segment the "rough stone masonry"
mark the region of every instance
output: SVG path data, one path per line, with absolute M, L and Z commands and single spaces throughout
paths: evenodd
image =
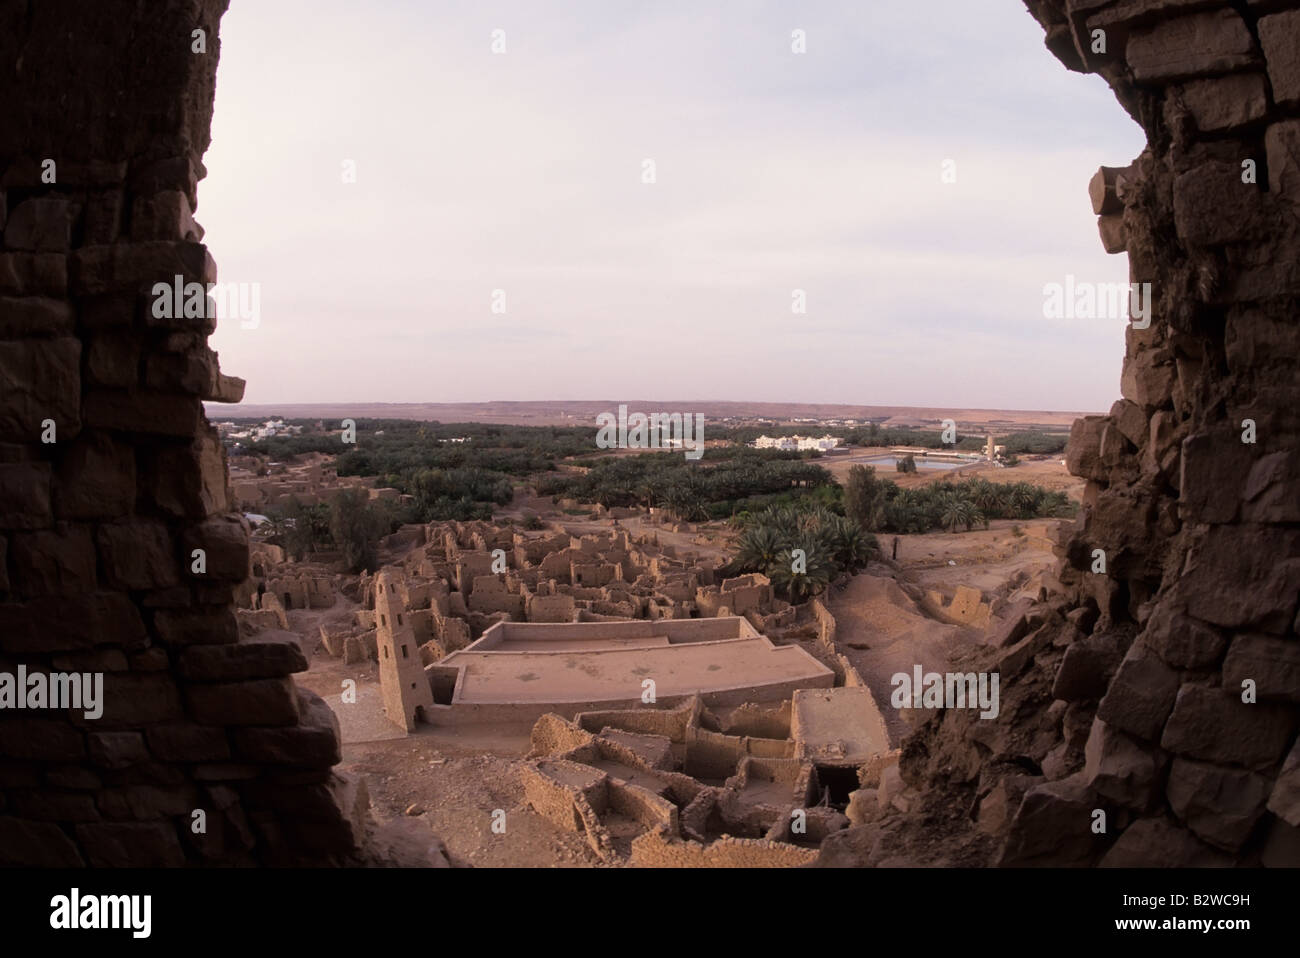
M 985 729 L 958 710 L 934 719 L 907 744 L 899 767 L 912 787 L 963 796 L 979 829 L 1002 839 L 994 860 L 1005 865 L 1300 865 L 1300 619 L 1300 179 L 1300 4 L 1292 0 L 1025 0 L 1054 54 L 1071 70 L 1100 74 L 1147 135 L 1148 146 L 1130 166 L 1101 169 L 1088 188 L 1107 251 L 1128 251 L 1131 282 L 1152 284 L 1154 307 L 1149 328 L 1129 326 L 1119 397 L 1107 416 L 1085 417 L 1074 424 L 1067 452 L 1070 471 L 1088 481 L 1079 519 L 1060 541 L 1059 590 L 1042 606 L 1012 617 L 993 640 L 1004 685 L 1003 716 Z
M 217 26 L 229 0 L 153 0 L 148 3 L 2 0 L 0 7 L 0 444 L 0 669 L 104 673 L 104 712 L 92 722 L 77 712 L 0 713 L 0 865 L 110 866 L 347 861 L 363 835 L 365 791 L 332 771 L 340 756 L 336 720 L 323 701 L 295 686 L 290 674 L 308 667 L 298 644 L 270 639 L 238 642 L 232 595 L 249 570 L 247 531 L 230 507 L 224 454 L 200 401 L 239 401 L 244 384 L 222 374 L 206 342 L 216 323 L 209 318 L 158 319 L 149 307 L 149 291 L 160 281 L 213 282 L 217 272 L 193 217 L 209 134 L 219 47 Z

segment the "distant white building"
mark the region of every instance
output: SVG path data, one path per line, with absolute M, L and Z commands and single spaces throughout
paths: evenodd
M 303 427 L 295 425 L 286 425 L 282 419 L 267 420 L 262 426 L 253 428 L 251 432 L 251 439 L 258 440 L 274 437 L 280 435 L 295 435 L 301 433 Z
M 819 438 L 805 438 L 799 437 L 798 445 L 798 449 L 803 450 L 808 450 L 808 449 L 826 452 L 836 448 L 840 443 L 840 439 L 829 434 Z
M 786 451 L 795 451 L 812 450 L 824 452 L 832 450 L 840 444 L 840 438 L 828 435 L 818 438 L 797 436 L 785 437 L 769 437 L 765 435 L 755 440 L 751 445 L 756 449 L 776 449 Z

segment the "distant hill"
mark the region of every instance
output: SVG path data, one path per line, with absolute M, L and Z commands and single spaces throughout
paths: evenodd
M 381 418 L 452 422 L 483 422 L 516 425 L 592 425 L 600 412 L 617 410 L 620 400 L 556 400 L 552 401 L 496 401 L 480 403 L 355 403 L 207 404 L 209 418 L 216 420 L 235 418 Z M 718 420 L 731 417 L 749 419 L 765 418 L 785 422 L 797 419 L 844 419 L 873 420 L 892 426 L 932 426 L 949 417 L 962 425 L 988 425 L 998 429 L 1040 427 L 1056 430 L 1067 429 L 1076 418 L 1090 413 L 1070 411 L 969 409 L 893 406 L 861 406 L 832 404 L 622 399 L 629 412 L 679 412 L 702 413 L 707 419 Z

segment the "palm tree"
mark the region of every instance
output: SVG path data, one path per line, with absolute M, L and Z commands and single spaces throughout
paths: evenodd
M 956 527 L 966 521 L 969 510 L 969 504 L 954 492 L 947 492 L 940 500 L 940 523 L 950 532 L 955 531 Z
M 1019 482 L 1011 487 L 1009 500 L 1011 507 L 1019 518 L 1032 518 L 1037 510 L 1039 499 L 1039 491 L 1029 483 Z
M 735 567 L 750 571 L 768 573 L 781 550 L 781 542 L 776 530 L 770 526 L 756 525 L 745 529 L 740 536 L 737 545 L 737 552 L 732 562 Z
M 969 498 L 981 512 L 987 514 L 996 512 L 1002 501 L 998 487 L 986 480 L 978 479 L 971 483 L 969 490 Z
M 792 604 L 796 604 L 822 592 L 834 577 L 837 570 L 813 540 L 802 540 L 798 545 L 780 553 L 773 564 L 770 575 L 774 588 L 785 596 Z M 792 553 L 794 548 L 802 549 L 804 554 L 797 572 L 795 558 Z
M 865 532 L 859 524 L 843 517 L 832 516 L 827 526 L 829 542 L 836 562 L 852 575 L 866 565 L 872 555 L 879 551 L 878 544 L 875 536 Z

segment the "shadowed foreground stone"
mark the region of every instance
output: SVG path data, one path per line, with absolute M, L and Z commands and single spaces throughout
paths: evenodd
M 0 389 L 0 661 L 34 669 L 87 669 L 104 672 L 103 715 L 0 716 L 0 865 L 103 867 L 357 862 L 370 825 L 366 789 L 330 771 L 340 760 L 337 723 L 325 702 L 296 688 L 290 676 L 308 665 L 297 642 L 272 633 L 241 644 L 231 604 L 233 587 L 249 575 L 247 528 L 230 509 L 224 452 L 203 411 L 203 399 L 241 399 L 242 381 L 222 373 L 206 341 L 216 322 L 208 317 L 160 319 L 149 306 L 155 283 L 215 281 L 216 267 L 194 215 L 210 125 L 225 0 L 153 0 L 149 3 L 0 0 Z M 425 841 L 411 863 L 446 863 Z M 392 835 L 383 853 L 364 852 L 367 863 L 396 860 Z M 196 28 L 205 32 L 206 53 L 191 49 Z M 208 830 L 197 834 L 190 825 L 201 810 Z

